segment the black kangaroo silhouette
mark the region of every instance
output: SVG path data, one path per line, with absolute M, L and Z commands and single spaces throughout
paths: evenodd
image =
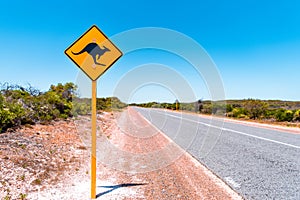
M 75 55 L 79 55 L 85 52 L 86 52 L 91 56 L 92 56 L 93 59 L 95 64 L 103 66 L 107 66 L 104 64 L 100 64 L 102 63 L 97 62 L 103 54 L 110 51 L 111 50 L 104 46 L 103 50 L 97 43 L 93 42 L 88 44 L 81 50 L 82 51 L 76 53 L 72 52 Z

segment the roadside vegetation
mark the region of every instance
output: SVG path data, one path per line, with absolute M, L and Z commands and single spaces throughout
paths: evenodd
M 51 85 L 48 91 L 43 92 L 29 85 L 26 87 L 5 83 L 0 85 L 0 133 L 6 131 L 11 128 L 15 128 L 27 124 L 32 125 L 38 123 L 48 123 L 54 120 L 66 119 L 83 115 L 89 115 L 91 111 L 91 99 L 87 98 L 79 98 L 76 93 L 77 89 L 75 83 L 70 83 Z M 277 122 L 300 123 L 300 102 L 273 100 L 243 99 L 245 100 L 228 100 L 225 102 L 204 101 L 200 100 L 190 103 L 181 103 L 177 100 L 173 103 L 165 103 L 151 102 L 139 104 L 131 104 L 131 106 L 137 106 L 151 108 L 161 108 L 173 110 L 180 110 L 205 114 L 212 114 L 247 120 L 259 120 L 269 122 Z M 113 110 L 120 110 L 128 106 L 115 97 L 109 97 L 107 98 L 97 98 L 97 108 L 98 112 L 106 111 L 109 112 Z
M 225 116 L 234 118 L 250 120 L 260 120 L 274 122 L 300 122 L 300 102 L 289 101 L 271 100 L 247 99 L 242 100 L 228 100 L 225 102 L 220 102 L 206 101 L 198 100 L 197 102 L 187 103 L 179 103 L 177 100 L 173 103 L 162 103 L 152 102 L 140 104 L 130 104 L 134 106 L 157 108 L 161 108 L 173 110 L 179 109 L 180 110 L 193 112 L 205 114 L 213 114 Z
M 79 115 L 85 115 L 90 114 L 91 108 L 90 99 L 86 98 L 79 98 L 76 94 L 77 87 L 74 83 L 70 83 L 51 85 L 48 91 L 43 92 L 31 86 L 25 87 L 5 83 L 0 85 L 0 133 L 5 131 L 8 129 L 18 127 L 22 125 L 32 125 L 38 123 L 48 123 L 54 120 L 65 119 Z M 113 109 L 122 109 L 127 105 L 121 102 L 120 102 L 118 98 L 113 97 L 111 98 L 97 98 L 97 110 L 111 111 Z

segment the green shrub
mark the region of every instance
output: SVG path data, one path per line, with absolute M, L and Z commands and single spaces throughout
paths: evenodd
M 0 84 L 2 88 L 0 92 L 0 132 L 4 131 L 8 128 L 18 126 L 24 124 L 33 124 L 37 122 L 41 122 L 50 121 L 54 119 L 60 118 L 65 119 L 72 116 L 72 111 L 73 105 L 72 100 L 75 96 L 76 86 L 72 83 L 67 83 L 65 84 L 59 84 L 56 86 L 52 85 L 48 91 L 43 93 L 31 87 L 27 89 L 20 86 L 11 85 L 7 84 Z
M 3 109 L 4 99 L 4 98 L 0 92 L 0 109 Z
M 91 108 L 90 101 L 86 102 L 86 103 L 82 101 L 83 102 L 76 101 L 76 100 L 73 102 L 73 106 L 72 111 L 71 111 L 73 116 L 84 115 L 86 115 L 90 113 L 91 112 Z
M 125 108 L 127 105 L 119 100 L 117 97 L 110 97 L 106 98 L 97 98 L 97 110 L 109 111 L 114 110 L 119 110 Z M 150 105 L 146 105 L 146 107 L 150 107 L 154 104 L 150 103 L 148 104 Z
M 265 102 L 261 100 L 260 100 L 249 99 L 245 102 L 244 107 L 246 110 L 250 119 L 260 119 L 264 117 L 269 106 L 268 103 Z
M 278 120 L 279 122 L 284 121 L 284 112 L 285 110 L 281 108 L 282 109 L 277 109 L 275 114 L 275 118 L 277 122 Z
M 13 122 L 15 118 L 15 114 L 9 111 L 9 109 L 5 108 L 4 109 L 0 109 L 0 132 L 4 131 L 8 128 L 12 127 L 13 126 Z
M 245 117 L 247 114 L 246 110 L 243 108 L 233 108 L 232 112 L 232 116 L 238 118 L 245 118 Z
M 287 121 L 289 122 L 293 120 L 294 116 L 294 112 L 291 110 L 287 110 L 280 108 L 282 109 L 278 109 L 276 112 L 275 116 L 276 120 L 280 122 Z
M 212 104 L 211 103 L 209 104 L 204 104 L 203 106 L 202 113 L 207 114 L 212 114 Z
M 285 110 L 284 113 L 284 121 L 288 121 L 289 122 L 293 120 L 293 118 L 294 114 L 292 110 Z
M 228 113 L 232 112 L 233 108 L 233 105 L 229 104 L 227 104 L 226 107 L 226 113 Z
M 300 109 L 299 109 L 294 112 L 293 121 L 300 121 Z

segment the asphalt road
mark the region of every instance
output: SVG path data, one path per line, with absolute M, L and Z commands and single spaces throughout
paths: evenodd
M 222 179 L 246 199 L 255 199 L 259 200 L 266 199 L 282 199 L 286 200 L 291 199 L 300 199 L 300 134 L 295 134 L 230 122 L 225 122 L 219 119 L 212 119 L 191 114 L 186 114 L 155 109 L 134 108 L 139 112 L 155 126 L 180 146 L 188 152 Z

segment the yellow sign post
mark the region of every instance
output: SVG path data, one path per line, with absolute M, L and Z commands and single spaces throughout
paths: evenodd
M 97 89 L 97 85 L 96 80 L 111 66 L 122 56 L 122 52 L 103 34 L 97 26 L 94 25 L 87 31 L 77 40 L 69 47 L 65 50 L 65 54 L 92 80 L 92 119 L 91 160 L 91 198 L 94 199 L 96 198 L 96 136 L 97 114 L 96 107 Z

